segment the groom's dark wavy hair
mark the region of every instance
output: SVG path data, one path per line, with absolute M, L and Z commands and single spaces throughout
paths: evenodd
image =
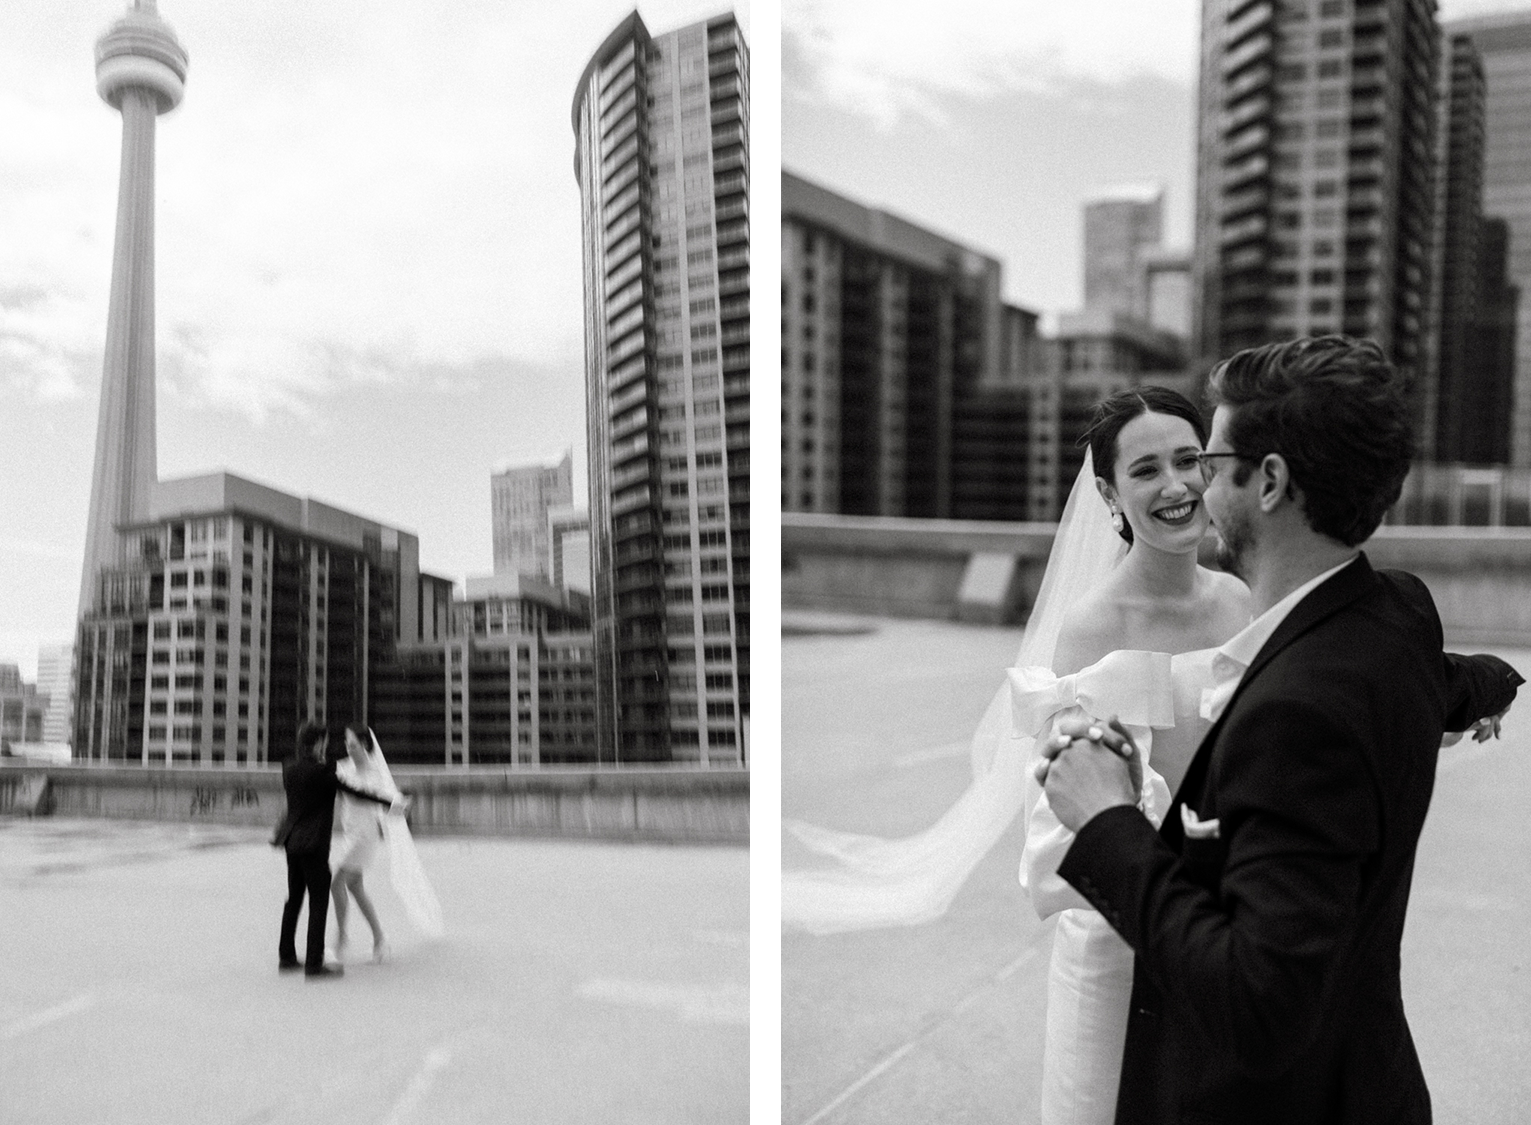
M 1294 484 L 1301 492 L 1303 512 L 1313 530 L 1353 547 L 1370 537 L 1399 496 L 1416 447 L 1405 380 L 1374 341 L 1327 335 L 1243 350 L 1214 368 L 1207 388 L 1211 405 L 1232 407 L 1228 437 L 1233 450 L 1252 458 L 1278 452 L 1286 461 Z M 1235 484 L 1243 485 L 1255 468 L 1242 460 L 1233 466 Z
M 1130 421 L 1146 413 L 1160 413 L 1182 418 L 1191 424 L 1200 444 L 1204 449 L 1208 438 L 1208 428 L 1204 417 L 1192 401 L 1173 389 L 1151 384 L 1145 384 L 1135 388 L 1114 393 L 1098 403 L 1093 414 L 1090 426 L 1080 438 L 1077 444 L 1089 446 L 1096 476 L 1114 481 L 1120 433 Z M 1130 545 L 1134 542 L 1130 525 L 1124 520 L 1119 535 Z

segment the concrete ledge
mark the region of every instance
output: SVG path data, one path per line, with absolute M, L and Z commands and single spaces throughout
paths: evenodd
M 414 798 L 409 817 L 412 830 L 421 835 L 456 834 L 611 839 L 640 841 L 747 844 L 749 836 L 749 773 L 745 771 L 687 771 L 659 768 L 606 771 L 565 769 L 448 771 L 400 768 L 395 781 Z M 0 764 L 0 815 L 29 815 L 38 811 L 65 816 L 244 825 L 274 827 L 286 809 L 279 768 L 245 769 L 76 765 L 26 766 Z M 37 809 L 37 793 L 45 794 L 45 808 Z
M 782 513 L 782 597 L 784 607 L 890 616 L 1015 623 L 1024 620 L 1039 584 L 1056 528 L 1053 524 L 834 516 Z M 1531 528 L 1384 527 L 1363 546 L 1374 565 L 1415 572 L 1430 587 L 1452 643 L 1531 645 Z M 1212 564 L 1213 541 L 1210 537 L 1201 550 L 1203 561 Z

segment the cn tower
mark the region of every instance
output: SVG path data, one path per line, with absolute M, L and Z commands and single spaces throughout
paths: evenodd
M 122 114 L 123 124 L 119 190 L 110 298 L 95 455 L 79 610 L 81 618 L 96 608 L 101 571 L 126 563 L 116 528 L 148 519 L 151 492 L 157 480 L 155 395 L 154 262 L 154 154 L 156 117 L 181 103 L 189 56 L 157 12 L 155 0 L 135 0 L 134 5 L 96 44 L 97 92 Z

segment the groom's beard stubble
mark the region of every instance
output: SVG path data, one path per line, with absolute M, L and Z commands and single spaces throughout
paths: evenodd
M 1245 570 L 1244 564 L 1250 541 L 1248 525 L 1236 516 L 1231 515 L 1220 524 L 1213 526 L 1216 533 L 1215 559 L 1221 569 L 1233 575 L 1248 584 L 1249 580 Z

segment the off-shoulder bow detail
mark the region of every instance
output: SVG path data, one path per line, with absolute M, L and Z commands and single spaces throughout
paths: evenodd
M 1007 670 L 1011 695 L 1012 737 L 1035 737 L 1054 715 L 1075 705 L 1088 714 L 1102 719 L 1115 714 L 1125 725 L 1162 729 L 1175 726 L 1174 687 L 1171 656 L 1167 653 L 1121 650 L 1076 673 L 1060 677 L 1044 667 L 1018 667 Z

